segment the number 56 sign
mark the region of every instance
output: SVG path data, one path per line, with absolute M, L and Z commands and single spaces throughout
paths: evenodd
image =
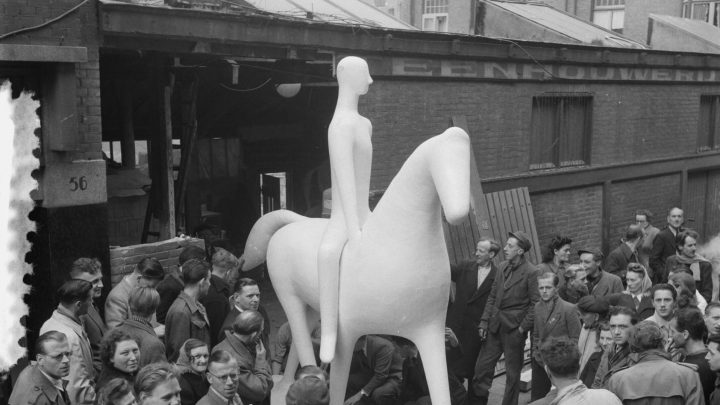
M 44 202 L 43 206 L 50 207 L 75 206 L 107 202 L 107 197 L 105 161 L 99 160 L 90 160 L 88 161 L 75 161 L 71 163 L 56 163 L 47 165 L 44 171 L 41 186 Z

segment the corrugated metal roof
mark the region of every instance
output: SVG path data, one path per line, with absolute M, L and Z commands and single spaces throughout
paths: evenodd
M 697 37 L 702 40 L 712 43 L 716 45 L 720 45 L 720 29 L 709 23 L 701 21 L 666 15 L 650 14 L 650 18 L 675 27 L 692 35 Z
M 523 3 L 495 0 L 490 0 L 489 2 L 507 11 L 557 32 L 586 44 L 590 44 L 614 47 L 637 48 L 646 48 L 645 46 L 611 31 L 600 27 L 542 3 Z
M 263 11 L 294 17 L 307 18 L 308 15 L 312 15 L 313 20 L 337 23 L 356 24 L 395 29 L 416 30 L 418 29 L 388 14 L 373 6 L 358 0 L 245 0 L 245 2 Z

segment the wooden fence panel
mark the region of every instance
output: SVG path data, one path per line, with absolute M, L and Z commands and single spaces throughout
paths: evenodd
M 521 230 L 527 233 L 530 238 L 533 247 L 528 256 L 529 261 L 538 264 L 541 260 L 541 254 L 530 196 L 527 187 L 514 189 L 485 194 L 484 196 L 489 218 L 489 230 L 486 234 L 503 245 L 507 238 L 508 233 L 517 230 Z M 466 221 L 459 225 L 453 226 L 444 222 L 444 229 L 451 265 L 473 258 L 475 250 L 475 242 L 481 238 L 481 233 L 477 223 L 475 213 L 471 210 Z M 501 253 L 496 260 L 497 264 L 503 260 Z

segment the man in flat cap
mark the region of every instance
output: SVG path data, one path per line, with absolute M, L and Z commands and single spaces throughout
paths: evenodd
M 479 325 L 479 336 L 486 341 L 479 354 L 475 368 L 475 375 L 468 393 L 468 401 L 470 405 L 487 404 L 490 389 L 494 375 L 496 363 L 504 352 L 505 355 L 506 383 L 502 405 L 514 405 L 518 404 L 520 375 L 523 364 L 524 349 L 528 331 L 533 328 L 535 304 L 539 299 L 537 268 L 524 257 L 532 246 L 527 235 L 521 231 L 510 232 L 504 249 L 505 261 L 499 267 Z

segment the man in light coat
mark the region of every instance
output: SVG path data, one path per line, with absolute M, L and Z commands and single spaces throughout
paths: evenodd
M 62 379 L 69 375 L 70 369 L 70 357 L 72 357 L 67 338 L 62 332 L 50 331 L 41 335 L 36 342 L 36 358 L 37 362 L 26 367 L 19 376 L 15 384 L 8 405 L 24 405 L 28 404 L 43 405 L 70 405 L 69 396 L 66 389 L 68 382 Z
M 70 360 L 70 370 L 68 375 L 62 379 L 68 381 L 67 390 L 72 405 L 85 404 L 94 404 L 96 395 L 94 384 L 95 374 L 93 366 L 93 357 L 90 342 L 84 330 L 80 317 L 87 312 L 87 307 L 92 304 L 94 294 L 92 284 L 83 280 L 70 280 L 62 285 L 58 290 L 59 305 L 52 315 L 43 325 L 40 330 L 41 335 L 50 331 L 62 332 L 67 338 L 71 355 Z
M 156 258 L 145 258 L 138 263 L 134 272 L 124 277 L 111 291 L 106 299 L 105 306 L 105 317 L 107 328 L 113 328 L 129 317 L 129 304 L 128 304 L 130 292 L 136 287 L 149 287 L 154 288 L 162 281 L 165 274 L 162 266 Z
M 612 392 L 626 404 L 644 404 L 653 403 L 685 405 L 700 405 L 705 403 L 700 379 L 693 365 L 685 363 L 675 363 L 669 359 L 669 355 L 663 348 L 665 337 L 659 326 L 653 322 L 645 320 L 631 328 L 628 339 L 632 352 L 637 355 L 637 362 L 617 371 L 610 379 L 608 383 L 608 390 Z

